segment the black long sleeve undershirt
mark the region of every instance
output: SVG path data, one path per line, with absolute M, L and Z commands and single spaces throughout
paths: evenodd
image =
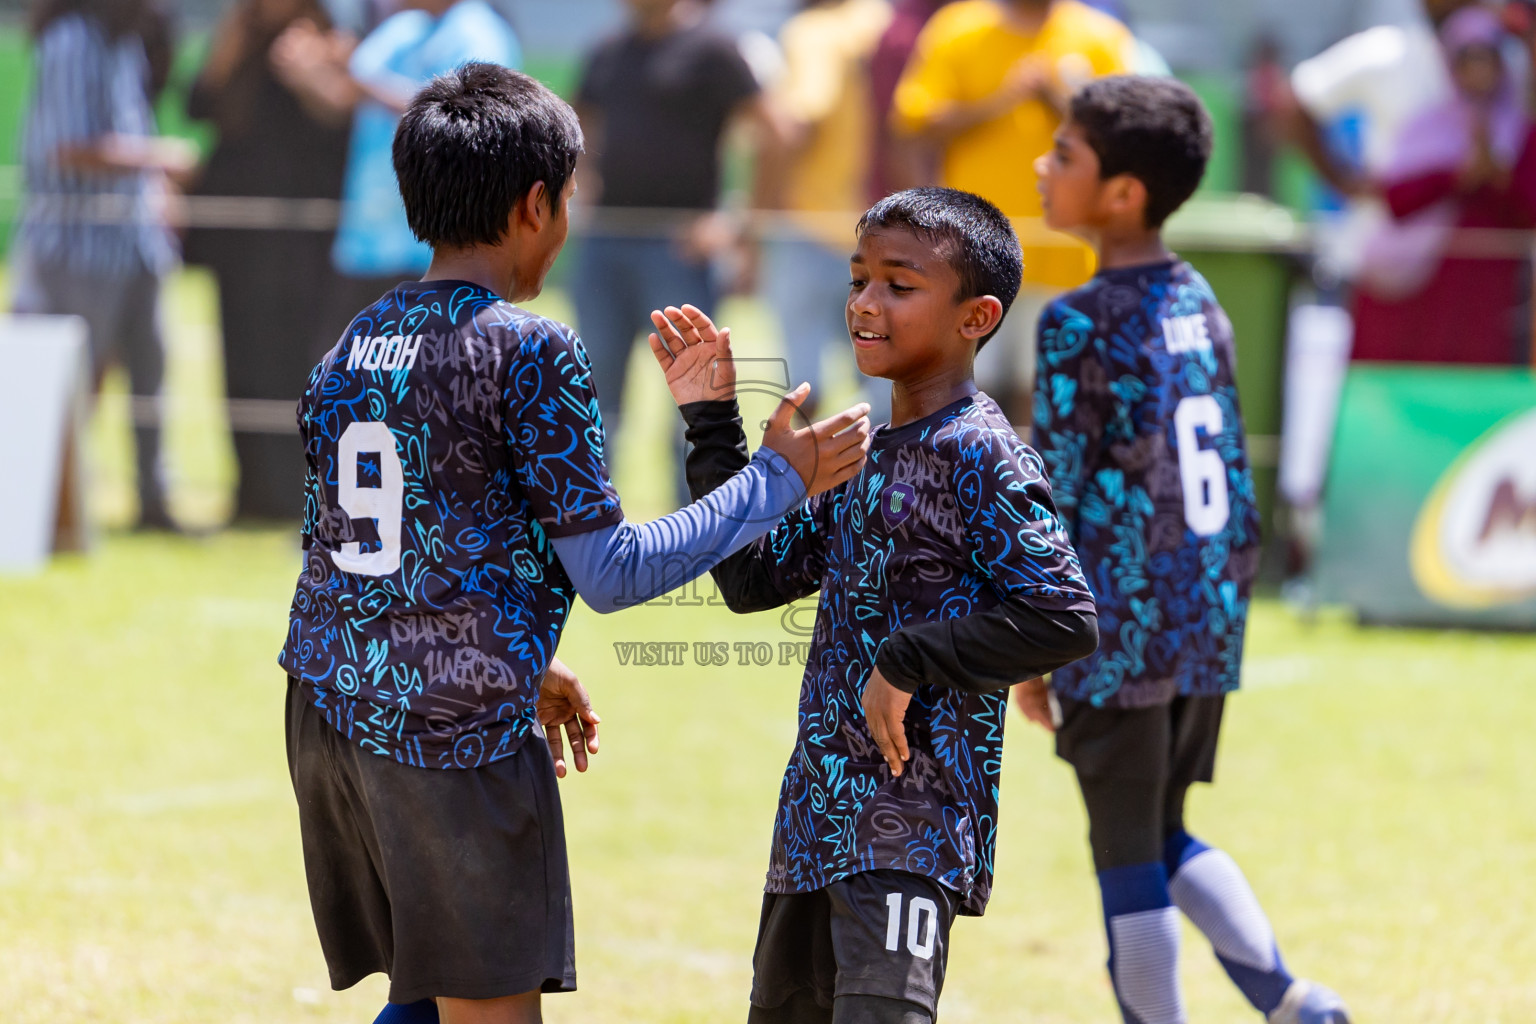
M 685 437 L 688 443 L 685 470 L 691 498 L 696 501 L 731 479 L 750 459 L 737 401 L 732 399 L 725 401 L 708 401 L 686 404 L 680 407 L 686 426 Z M 723 599 L 731 611 L 744 614 L 780 607 L 808 594 L 784 594 L 775 584 L 762 557 L 766 545 L 765 538 L 729 556 L 710 570 Z
M 947 620 L 912 623 L 895 631 L 880 645 L 875 665 L 890 683 L 909 693 L 925 683 L 975 693 L 993 692 L 1047 673 L 1095 652 L 1098 642 L 1097 620 L 1093 610 L 1051 608 L 1022 597 L 1007 597 L 989 610 Z M 690 446 L 686 461 L 687 483 L 695 500 L 727 481 L 750 459 L 736 401 L 696 402 L 681 407 Z M 728 607 L 739 613 L 778 607 L 808 594 L 782 592 L 769 566 L 765 538 L 729 557 L 710 570 Z

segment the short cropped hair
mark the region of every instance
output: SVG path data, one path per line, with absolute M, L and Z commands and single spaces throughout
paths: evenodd
M 1070 101 L 1070 121 L 1081 129 L 1099 160 L 1102 180 L 1126 173 L 1141 181 L 1147 190 L 1146 227 L 1157 228 L 1193 194 L 1201 181 L 1212 151 L 1213 133 L 1211 118 L 1197 94 L 1185 84 L 1168 77 L 1121 75 L 1094 80 L 1077 91 Z
M 553 213 L 583 149 L 583 134 L 573 109 L 536 79 L 494 63 L 470 62 L 432 80 L 415 97 L 401 119 L 393 140 L 392 157 L 409 225 L 416 238 L 435 247 L 463 247 L 500 242 L 514 207 L 538 181 L 544 181 Z
M 960 282 L 956 301 L 990 295 L 999 299 L 1005 317 L 1018 293 L 1022 278 L 1023 262 L 1019 241 L 1007 216 L 992 203 L 975 194 L 954 189 L 930 186 L 904 190 L 881 199 L 863 215 L 856 228 L 859 237 L 874 229 L 905 229 L 928 241 L 957 274 Z M 978 342 L 978 349 L 997 333 L 996 327 Z

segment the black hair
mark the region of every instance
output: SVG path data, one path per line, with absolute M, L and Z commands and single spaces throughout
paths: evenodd
M 1008 218 L 995 205 L 977 195 L 955 189 L 929 186 L 899 191 L 879 201 L 864 214 L 857 225 L 858 237 L 873 229 L 905 229 L 930 242 L 960 278 L 956 301 L 990 295 L 999 299 L 1005 317 L 1020 288 L 1023 266 L 1020 244 Z M 996 327 L 978 342 L 978 349 L 996 334 Z
M 1212 151 L 1213 133 L 1211 118 L 1197 94 L 1185 84 L 1168 77 L 1121 75 L 1094 80 L 1075 92 L 1070 102 L 1070 121 L 1081 129 L 1099 160 L 1101 180 L 1127 173 L 1142 182 L 1147 192 L 1145 219 L 1147 228 L 1157 228 L 1194 193 L 1201 180 Z
M 544 182 L 552 212 L 558 212 L 560 198 L 584 147 L 580 125 L 571 107 L 534 78 L 492 63 L 470 62 L 433 80 L 416 95 L 401 119 L 392 144 L 393 163 L 410 227 L 417 238 L 437 248 L 497 244 L 505 233 L 513 207 L 539 181 Z

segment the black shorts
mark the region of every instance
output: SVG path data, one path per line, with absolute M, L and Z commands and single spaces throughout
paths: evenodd
M 875 997 L 874 1004 L 891 1004 L 894 1011 L 887 1019 L 900 1021 L 904 1012 L 921 1010 L 921 1016 L 934 1017 L 944 978 L 950 928 L 958 909 L 958 896 L 931 878 L 897 870 L 876 870 L 856 874 L 809 893 L 765 894 L 756 948 L 749 1020 L 755 1024 L 805 1024 L 832 1020 L 834 1000 L 844 997 Z
M 1062 721 L 1056 733 L 1056 753 L 1075 768 L 1088 813 L 1090 839 L 1096 871 L 1162 860 L 1165 839 L 1183 828 L 1185 795 L 1192 783 L 1212 781 L 1225 697 L 1179 697 L 1167 704 L 1131 709 L 1098 708 L 1088 703 L 1062 699 Z
M 490 999 L 533 991 L 569 991 L 575 988 L 573 924 L 562 812 L 552 760 L 545 743 L 531 739 L 513 756 L 479 768 L 442 770 L 408 766 L 365 751 L 338 733 L 311 704 L 303 687 L 290 678 L 287 700 L 287 746 L 290 771 L 298 803 L 306 873 L 314 918 L 334 989 L 341 990 L 378 971 L 390 975 L 389 1001 L 403 1003 L 434 997 Z

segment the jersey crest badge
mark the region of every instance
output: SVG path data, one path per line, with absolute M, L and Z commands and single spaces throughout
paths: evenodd
M 881 501 L 881 509 L 888 527 L 894 529 L 901 525 L 910 515 L 916 500 L 916 491 L 911 485 L 904 483 L 893 483 L 884 491 Z

